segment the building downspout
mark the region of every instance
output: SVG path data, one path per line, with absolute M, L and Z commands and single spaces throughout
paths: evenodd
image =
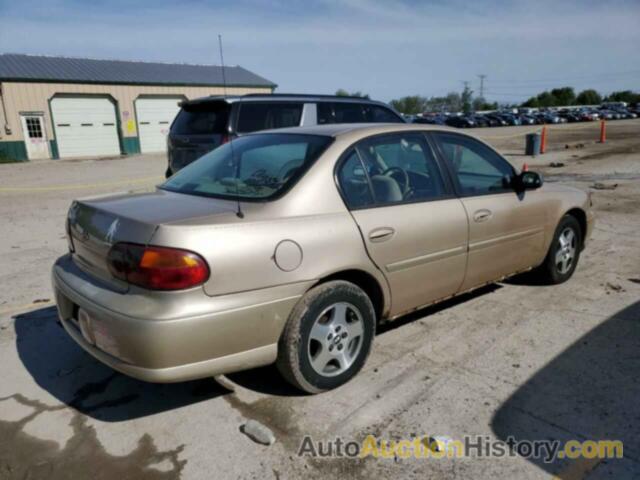
M 7 135 L 11 135 L 12 131 L 10 125 L 9 126 L 6 110 L 6 106 L 5 106 L 3 85 L 0 82 L 0 103 L 2 107 L 3 121 L 3 129 L 5 134 Z

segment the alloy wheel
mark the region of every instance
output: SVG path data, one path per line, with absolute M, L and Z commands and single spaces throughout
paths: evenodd
M 577 248 L 577 237 L 573 229 L 569 227 L 566 227 L 559 236 L 555 258 L 555 264 L 559 273 L 563 275 L 570 271 L 573 265 L 575 259 Z
M 316 319 L 311 329 L 307 349 L 308 359 L 314 371 L 320 375 L 330 377 L 339 375 L 349 369 L 358 357 L 363 343 L 364 325 L 361 312 L 352 304 L 345 302 L 338 302 L 325 309 Z

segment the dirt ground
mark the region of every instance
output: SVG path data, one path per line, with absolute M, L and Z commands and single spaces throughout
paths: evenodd
M 524 156 L 524 135 L 536 127 L 514 127 L 471 131 L 500 149 L 517 167 L 525 163 L 544 174 L 546 182 L 561 181 L 592 192 L 598 224 L 572 281 L 556 287 L 537 286 L 523 278 L 497 284 L 400 319 L 378 333 L 371 358 L 358 377 L 342 388 L 317 396 L 302 396 L 282 381 L 272 366 L 218 378 L 170 385 L 146 384 L 115 373 L 86 354 L 56 325 L 49 275 L 54 258 L 66 252 L 63 221 L 72 198 L 111 192 L 152 188 L 162 177 L 166 161 L 163 155 L 87 161 L 54 161 L 0 166 L 0 259 L 4 266 L 0 274 L 0 479 L 132 478 L 139 479 L 262 478 L 493 478 L 640 479 L 640 205 L 640 120 L 609 122 L 607 144 L 597 144 L 598 124 L 553 125 L 548 132 L 548 153 L 534 158 Z M 543 461 L 516 456 L 489 458 L 478 454 L 461 459 L 371 458 L 314 458 L 297 456 L 304 436 L 319 440 L 362 441 L 368 433 L 387 440 L 445 436 L 454 439 L 478 435 L 493 440 L 578 439 L 618 439 L 624 441 L 624 459 Z M 269 447 L 256 444 L 240 432 L 240 425 L 252 418 L 271 428 L 277 441 Z

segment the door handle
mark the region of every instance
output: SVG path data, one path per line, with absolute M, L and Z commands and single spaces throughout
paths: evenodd
M 477 222 L 483 222 L 488 220 L 492 217 L 492 213 L 490 210 L 486 209 L 482 209 L 477 211 L 476 211 L 473 216 L 474 221 Z
M 394 229 L 390 227 L 381 227 L 373 230 L 369 232 L 369 240 L 372 242 L 380 242 L 385 241 L 392 238 L 395 233 Z

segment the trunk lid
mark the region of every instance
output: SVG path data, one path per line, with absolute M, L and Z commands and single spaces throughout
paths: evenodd
M 157 189 L 154 193 L 126 194 L 80 200 L 73 202 L 68 214 L 68 232 L 73 259 L 79 267 L 88 273 L 108 283 L 118 291 L 128 291 L 127 283 L 113 277 L 108 269 L 107 256 L 110 249 L 116 242 L 128 242 L 147 245 L 159 225 L 192 221 L 197 218 L 215 215 L 235 216 L 235 203 L 175 193 Z

